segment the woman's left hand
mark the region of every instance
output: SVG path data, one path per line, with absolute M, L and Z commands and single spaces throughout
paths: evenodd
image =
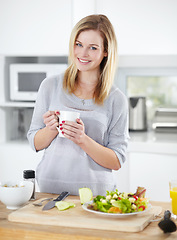
M 75 143 L 79 145 L 80 144 L 82 144 L 86 135 L 85 134 L 85 129 L 83 121 L 80 119 L 76 119 L 76 122 L 69 121 L 65 121 L 60 124 L 60 130 L 61 130 L 63 135 L 67 138 L 71 140 Z
M 77 119 L 76 122 L 67 121 L 63 122 L 60 126 L 61 131 L 62 131 L 65 137 L 71 140 L 82 148 L 95 162 L 104 167 L 110 169 L 117 170 L 121 167 L 120 164 L 119 160 L 117 156 L 113 150 L 106 147 L 98 143 L 91 138 L 85 134 L 85 129 L 84 124 L 81 119 Z

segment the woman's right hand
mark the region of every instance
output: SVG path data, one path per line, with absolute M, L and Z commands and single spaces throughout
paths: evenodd
M 53 140 L 57 135 L 58 133 L 58 129 L 57 131 L 56 127 L 59 126 L 59 120 L 57 115 L 59 115 L 59 112 L 57 111 L 47 111 L 43 116 L 43 120 L 46 126 L 47 127 L 45 127 L 41 129 L 35 134 L 34 139 L 34 144 L 36 151 L 38 151 L 47 148 Z
M 56 127 L 60 126 L 59 125 L 59 119 L 57 115 L 59 115 L 59 111 L 48 111 L 43 115 L 43 119 L 46 126 L 47 127 L 51 130 L 56 130 Z

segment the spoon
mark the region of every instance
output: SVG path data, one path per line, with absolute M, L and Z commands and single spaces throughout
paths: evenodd
M 171 212 L 168 210 L 166 210 L 164 214 L 164 218 L 163 220 L 159 222 L 158 227 L 159 225 L 160 229 L 164 231 L 164 233 L 166 233 L 175 232 L 177 228 L 175 223 L 170 219 L 171 216 Z
M 33 203 L 34 206 L 42 206 L 42 204 L 44 201 L 48 201 L 54 199 L 52 198 L 46 198 L 48 199 L 43 199 L 41 202 L 37 203 Z

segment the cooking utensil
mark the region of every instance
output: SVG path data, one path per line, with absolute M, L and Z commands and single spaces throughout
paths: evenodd
M 116 233 L 120 236 L 120 232 L 136 232 L 136 236 L 138 235 L 137 232 L 142 232 L 145 227 L 149 225 L 151 219 L 153 219 L 155 214 L 159 212 L 159 206 L 153 206 L 150 211 L 146 213 L 139 216 L 132 216 L 124 218 L 113 218 L 109 216 L 103 216 L 92 214 L 89 212 L 83 210 L 78 196 L 69 196 L 64 201 L 72 202 L 77 206 L 65 211 L 60 212 L 56 207 L 48 211 L 42 211 L 42 207 L 34 207 L 31 202 L 25 206 L 16 211 L 11 212 L 8 216 L 8 220 L 14 222 L 24 223 L 31 224 L 37 224 L 41 226 L 41 228 L 47 225 L 53 226 L 53 229 L 55 229 L 54 226 L 63 227 L 69 229 L 71 228 L 76 230 L 77 233 L 78 229 L 89 229 L 89 231 L 108 231 Z M 147 229 L 147 231 L 143 232 L 143 237 L 147 234 L 152 230 L 153 232 L 154 225 L 150 225 Z M 150 240 L 154 240 L 151 233 L 148 235 Z
M 42 204 L 44 201 L 48 201 L 54 199 L 52 198 L 46 198 L 48 199 L 44 199 L 38 203 L 33 203 L 34 206 L 42 206 Z
M 164 218 L 163 220 L 159 222 L 158 227 L 159 225 L 160 229 L 164 231 L 164 233 L 168 233 L 175 232 L 177 228 L 175 223 L 170 219 L 171 217 L 171 212 L 168 210 L 166 210 L 164 214 Z
M 69 194 L 69 192 L 62 192 L 57 198 L 52 201 L 49 202 L 43 207 L 42 211 L 48 210 L 54 207 L 56 202 L 59 201 L 60 201 L 66 198 Z

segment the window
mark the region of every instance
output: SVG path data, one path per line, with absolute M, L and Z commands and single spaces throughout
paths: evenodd
M 119 72 L 115 82 L 119 87 L 128 97 L 137 96 L 146 96 L 147 113 L 148 121 L 153 119 L 156 108 L 160 107 L 173 108 L 177 108 L 177 69 L 173 68 L 123 68 L 118 70 Z
M 142 95 L 146 97 L 146 100 L 148 119 L 152 120 L 151 119 L 153 118 L 155 110 L 158 107 L 164 107 L 171 108 L 176 107 L 177 109 L 177 76 L 175 77 L 155 77 L 151 76 L 147 77 L 142 76 L 138 76 L 136 77 L 127 77 L 127 95 L 128 97 L 135 96 L 142 96 Z

